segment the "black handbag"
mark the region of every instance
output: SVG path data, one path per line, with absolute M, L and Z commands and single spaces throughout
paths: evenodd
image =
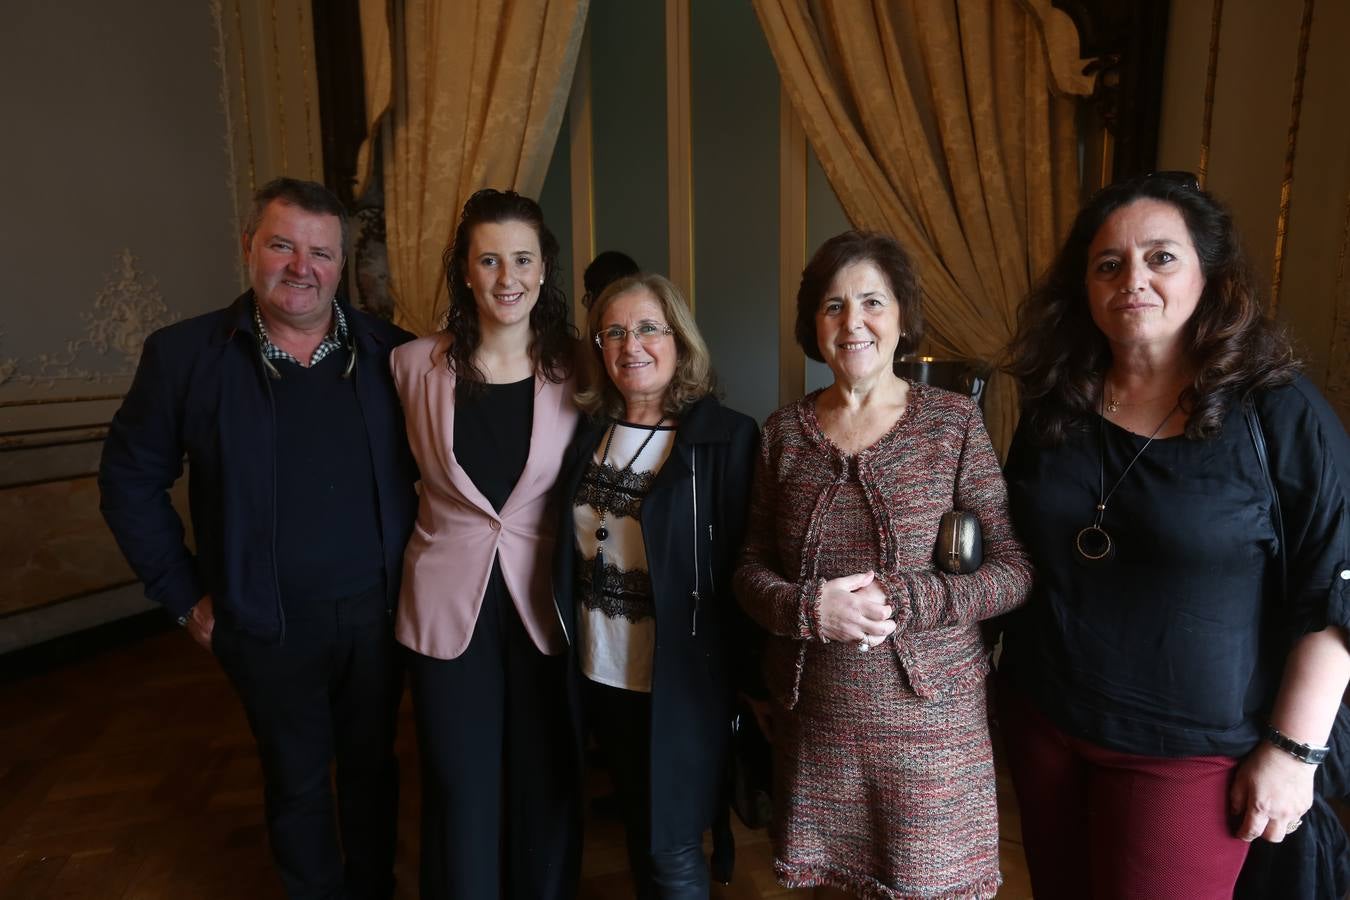
M 982 562 L 982 532 L 978 517 L 969 511 L 954 509 L 943 514 L 939 526 L 935 552 L 935 562 L 938 568 L 950 574 L 968 574 L 978 569 Z
M 730 798 L 732 809 L 747 828 L 756 829 L 768 827 L 771 816 L 772 753 L 769 743 L 748 703 L 743 699 L 737 699 L 732 722 L 732 733 L 729 764 L 730 770 Z

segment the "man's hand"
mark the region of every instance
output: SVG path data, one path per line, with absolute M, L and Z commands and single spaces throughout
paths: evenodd
M 190 610 L 185 627 L 192 639 L 208 651 L 212 649 L 211 638 L 215 622 L 212 596 L 207 594 Z

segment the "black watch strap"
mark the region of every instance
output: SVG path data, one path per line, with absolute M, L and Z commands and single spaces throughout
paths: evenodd
M 1301 761 L 1310 765 L 1319 765 L 1325 760 L 1330 748 L 1325 746 L 1319 747 L 1313 746 L 1296 741 L 1283 734 L 1276 729 L 1268 726 L 1265 735 L 1265 739 L 1275 746 L 1293 756 Z

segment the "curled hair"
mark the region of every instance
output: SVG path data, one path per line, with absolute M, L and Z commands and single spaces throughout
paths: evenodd
M 672 329 L 677 351 L 675 371 L 665 393 L 662 412 L 671 417 L 678 417 L 698 400 L 714 392 L 716 385 L 709 352 L 684 298 L 670 281 L 658 274 L 640 274 L 619 279 L 611 284 L 595 299 L 588 312 L 586 328 L 589 345 L 581 354 L 575 400 L 580 410 L 594 417 L 621 418 L 626 408 L 625 399 L 610 379 L 603 360 L 603 350 L 594 343 L 593 336 L 602 329 L 605 315 L 616 300 L 625 295 L 640 291 L 649 292 L 661 307 L 667 323 Z
M 1181 407 L 1188 415 L 1185 433 L 1189 439 L 1205 439 L 1218 433 L 1231 403 L 1252 391 L 1288 383 L 1300 368 L 1285 332 L 1266 313 L 1261 294 L 1228 209 L 1182 173 L 1160 173 L 1116 183 L 1097 192 L 1077 215 L 1066 242 L 1053 263 L 1019 308 L 1017 332 L 1008 350 L 1006 370 L 1018 380 L 1022 392 L 1023 412 L 1039 441 L 1050 445 L 1062 442 L 1069 430 L 1083 426 L 1099 408 L 1105 374 L 1113 359 L 1107 339 L 1092 320 L 1086 285 L 1089 246 L 1108 217 L 1117 210 L 1144 198 L 1171 204 L 1182 215 L 1201 265 L 1204 281 L 1201 297 L 1184 330 L 1185 348 L 1196 375 L 1181 395 Z
M 896 300 L 900 314 L 900 334 L 893 361 L 916 350 L 921 342 L 924 331 L 921 295 L 917 275 L 909 256 L 897 241 L 884 234 L 851 230 L 830 238 L 821 245 L 803 270 L 797 295 L 796 338 L 806 356 L 823 363 L 816 331 L 816 316 L 821 302 L 838 272 L 849 265 L 863 261 L 873 263 L 885 277 Z
M 536 233 L 544 266 L 544 282 L 529 317 L 532 338 L 529 351 L 538 371 L 551 382 L 558 383 L 570 376 L 575 345 L 574 333 L 568 321 L 567 301 L 561 285 L 558 241 L 545 224 L 542 211 L 536 202 L 513 191 L 483 189 L 473 194 L 463 208 L 453 241 L 443 256 L 450 302 L 444 331 L 452 338 L 447 354 L 447 364 L 459 380 L 474 388 L 485 383 L 485 375 L 472 360 L 482 341 L 476 300 L 467 282 L 468 254 L 474 228 L 479 225 L 514 221 L 529 225 Z
M 336 216 L 339 221 L 341 232 L 341 252 L 346 256 L 349 230 L 347 211 L 335 194 L 322 184 L 288 177 L 278 177 L 261 186 L 253 195 L 251 208 L 245 221 L 244 234 L 251 241 L 259 226 L 267 208 L 273 201 L 297 207 L 311 214 Z

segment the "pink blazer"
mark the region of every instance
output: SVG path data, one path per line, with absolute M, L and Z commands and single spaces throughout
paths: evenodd
M 494 556 L 499 558 L 505 582 L 529 636 L 542 653 L 554 655 L 564 650 L 564 639 L 553 599 L 550 573 L 557 518 L 549 499 L 578 416 L 572 397 L 574 383 L 555 384 L 537 376 L 530 449 L 523 472 L 499 516 L 454 457 L 455 378 L 444 363 L 449 337 L 433 334 L 394 349 L 390 363 L 407 422 L 408 438 L 421 472 L 420 498 L 416 525 L 405 552 L 402 584 L 395 629 L 397 641 L 421 654 L 442 659 L 457 658 L 467 647 L 480 611 Z

